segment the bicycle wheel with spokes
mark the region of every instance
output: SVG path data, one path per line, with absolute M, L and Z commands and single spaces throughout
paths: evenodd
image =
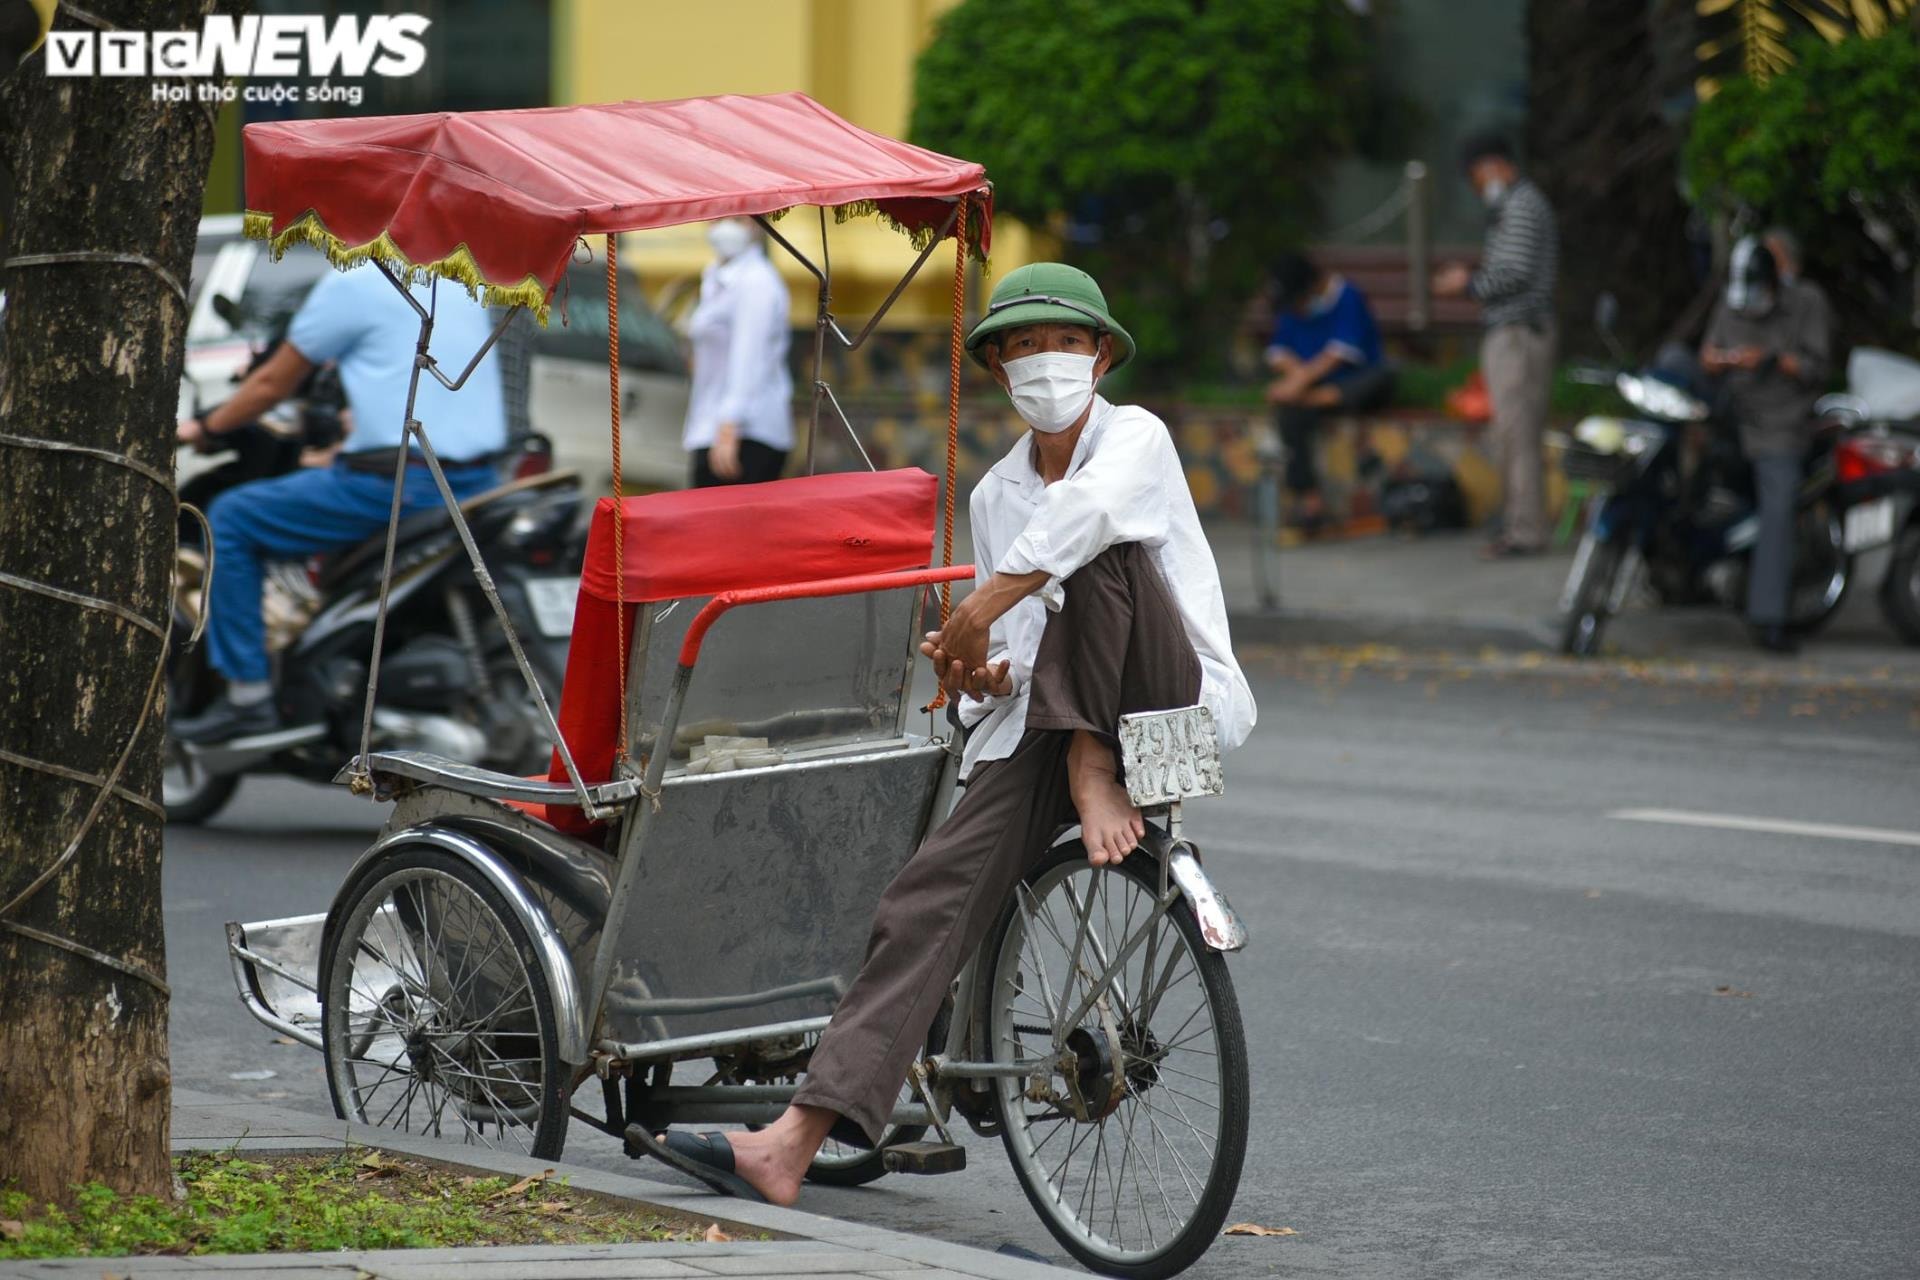
M 350 895 L 322 961 L 323 1039 L 327 1073 L 336 1113 L 348 1119 L 415 1135 L 437 1137 L 549 1159 L 561 1155 L 568 1117 L 566 1077 L 559 1057 L 554 1005 L 527 931 L 492 885 L 460 859 L 435 848 L 406 849 L 363 876 Z
M 1064 845 L 1024 881 L 989 943 L 985 1017 L 991 1061 L 1036 1063 L 1030 1075 L 995 1078 L 994 1095 L 1007 1151 L 1026 1194 L 1053 1235 L 1083 1264 L 1102 1273 L 1150 1280 L 1179 1273 L 1200 1256 L 1219 1232 L 1236 1192 L 1244 1158 L 1248 1123 L 1248 1073 L 1243 1027 L 1224 957 L 1206 948 L 1192 911 L 1175 890 L 1167 905 L 1158 900 L 1158 863 L 1140 853 L 1116 869 L 1094 869 L 1075 842 Z

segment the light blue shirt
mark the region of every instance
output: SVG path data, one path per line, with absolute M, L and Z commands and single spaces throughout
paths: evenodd
M 349 452 L 395 448 L 401 443 L 408 386 L 419 333 L 419 317 L 378 269 L 366 266 L 325 275 L 313 288 L 290 324 L 287 341 L 312 363 L 337 362 L 354 426 L 343 447 Z M 491 351 L 458 392 L 450 392 L 423 370 L 415 403 L 415 417 L 424 424 L 435 453 L 445 462 L 464 461 L 500 451 L 506 443 L 506 416 L 498 361 Z M 448 378 L 456 377 L 488 337 L 497 321 L 456 283 L 440 281 L 430 351 Z M 430 304 L 430 286 L 415 283 L 412 294 L 424 307 Z

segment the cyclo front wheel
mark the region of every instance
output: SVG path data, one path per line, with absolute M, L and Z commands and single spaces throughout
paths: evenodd
M 436 848 L 404 848 L 370 870 L 351 888 L 321 963 L 322 1035 L 327 1075 L 336 1113 L 342 1118 L 415 1135 L 440 1137 L 548 1160 L 561 1156 L 569 1114 L 566 1068 L 560 1061 L 553 999 L 527 930 L 496 889 L 463 860 Z
M 1245 1037 L 1225 957 L 1206 948 L 1192 910 L 1176 890 L 1166 910 L 1158 910 L 1159 865 L 1139 852 L 1114 869 L 1095 869 L 1077 840 L 1060 846 L 1024 881 L 988 942 L 984 991 L 988 1059 L 997 1063 L 1052 1060 L 1029 1075 L 993 1079 L 993 1095 L 1007 1152 L 1026 1195 L 1052 1234 L 1081 1263 L 1104 1274 L 1150 1280 L 1177 1274 L 1201 1256 L 1219 1233 L 1237 1190 L 1246 1147 L 1249 1092 Z M 1071 1026 L 1066 1023 L 1105 971 L 1123 953 L 1111 979 Z

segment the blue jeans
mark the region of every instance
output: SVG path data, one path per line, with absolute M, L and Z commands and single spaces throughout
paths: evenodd
M 210 662 L 229 680 L 264 681 L 271 677 L 262 612 L 264 563 L 344 549 L 386 530 L 393 488 L 388 476 L 352 471 L 337 463 L 329 468 L 305 468 L 287 475 L 241 485 L 219 496 L 208 511 L 216 555 L 207 632 Z M 402 502 L 403 517 L 440 505 L 441 497 L 426 467 L 408 466 Z M 449 486 L 463 500 L 494 486 L 499 478 L 491 466 L 446 467 Z

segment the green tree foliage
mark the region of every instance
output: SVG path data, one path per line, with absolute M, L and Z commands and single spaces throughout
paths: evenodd
M 1783 223 L 1803 237 L 1811 273 L 1836 295 L 1851 340 L 1897 341 L 1911 325 L 1902 305 L 1906 275 L 1920 251 L 1920 44 L 1910 30 L 1896 28 L 1883 36 L 1798 44 L 1793 63 L 1762 80 L 1732 79 L 1697 111 L 1685 153 L 1685 167 L 1696 200 L 1742 218 L 1751 230 L 1761 221 Z
M 964 0 L 944 15 L 917 68 L 911 131 L 915 142 L 985 164 L 1000 210 L 1035 225 L 1074 225 L 1073 257 L 1098 277 L 1139 345 L 1148 376 L 1192 371 L 1217 353 L 1264 261 L 1307 226 L 1327 166 L 1348 148 L 1364 107 L 1360 21 L 1338 0 Z

